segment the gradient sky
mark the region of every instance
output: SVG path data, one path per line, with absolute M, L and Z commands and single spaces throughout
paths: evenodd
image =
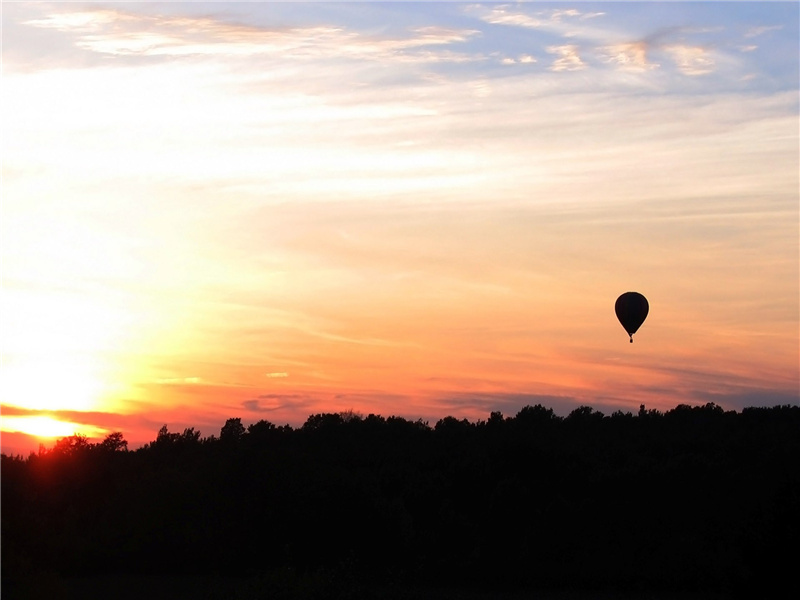
M 583 404 L 608 413 L 714 402 L 727 409 L 798 403 L 800 366 L 798 2 L 612 3 L 24 3 L 2 2 L 2 447 L 22 453 L 74 431 L 96 438 L 121 430 L 133 447 L 154 439 L 160 426 L 215 435 L 228 417 L 300 426 L 311 413 L 348 410 L 434 421 L 448 415 L 474 420 L 540 403 L 563 415 Z M 647 295 L 651 313 L 631 345 L 613 310 L 615 297 L 630 289 Z

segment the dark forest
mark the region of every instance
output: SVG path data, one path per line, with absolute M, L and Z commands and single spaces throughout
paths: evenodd
M 314 414 L 298 429 L 261 420 L 248 426 L 231 417 L 217 434 L 206 437 L 191 427 L 178 434 L 163 426 L 153 442 L 130 451 L 122 433 L 113 433 L 97 444 L 75 435 L 27 457 L 2 455 L 2 598 L 296 598 L 548 598 L 569 592 L 570 598 L 739 597 L 793 597 L 799 591 L 796 574 L 800 536 L 800 406 L 725 410 L 713 404 L 607 415 L 583 406 L 563 418 L 541 405 L 525 407 L 511 418 L 495 413 L 476 423 L 449 417 L 435 423 L 352 413 Z

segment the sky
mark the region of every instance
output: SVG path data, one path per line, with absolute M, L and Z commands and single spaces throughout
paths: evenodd
M 433 422 L 448 415 L 478 421 L 497 411 L 512 417 L 525 405 L 543 404 L 562 416 L 582 405 L 607 413 L 715 403 L 727 410 L 800 403 L 799 6 L 797 2 L 484 2 L 312 3 L 2 2 L 2 450 L 22 454 L 76 432 L 96 440 L 120 430 L 133 448 L 154 439 L 160 426 L 216 436 L 227 418 L 300 426 L 311 413 L 349 411 Z M 631 344 L 613 311 L 617 296 L 633 289 L 648 297 L 651 312 Z

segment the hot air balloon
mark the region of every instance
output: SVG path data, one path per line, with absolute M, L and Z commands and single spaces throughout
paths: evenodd
M 633 342 L 633 335 L 639 328 L 647 317 L 649 310 L 649 304 L 646 298 L 641 294 L 637 292 L 627 292 L 619 296 L 615 304 L 615 310 L 617 317 L 624 328 L 629 335 L 631 344 Z

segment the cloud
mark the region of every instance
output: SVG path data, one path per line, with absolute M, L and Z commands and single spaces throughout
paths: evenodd
M 0 412 L 3 417 L 48 417 L 59 421 L 81 425 L 100 431 L 124 431 L 146 424 L 151 428 L 156 423 L 148 420 L 146 414 L 137 414 L 131 415 L 111 412 L 95 411 L 60 410 L 45 410 L 33 409 L 3 404 L 0 408 Z
M 524 64 L 533 64 L 538 62 L 536 58 L 529 54 L 522 54 L 515 58 L 513 57 L 506 57 L 502 58 L 500 62 L 505 65 Z
M 312 40 L 337 37 L 341 30 L 334 28 L 320 27 L 265 30 L 256 27 L 225 23 L 208 17 L 180 17 L 134 14 L 115 9 L 74 11 L 51 14 L 43 18 L 26 21 L 25 25 L 81 34 L 77 43 L 80 47 L 100 53 L 124 55 L 138 54 L 151 55 L 231 54 L 238 55 L 250 55 L 268 52 L 283 52 L 300 48 Z
M 69 30 L 79 32 L 85 32 L 89 33 L 97 31 L 100 27 L 114 23 L 124 19 L 124 14 L 111 10 L 86 10 L 72 12 L 54 13 L 40 19 L 32 19 L 24 22 L 24 24 L 36 27 L 51 28 L 61 30 Z
M 760 36 L 768 32 L 783 29 L 783 25 L 774 25 L 772 26 L 756 26 L 749 29 L 745 32 L 744 36 L 747 38 L 752 38 Z
M 204 383 L 201 377 L 179 377 L 177 378 L 160 378 L 155 380 L 155 383 L 162 385 L 195 385 Z
M 601 12 L 582 12 L 576 9 L 552 9 L 549 14 L 550 20 L 554 22 L 561 22 L 563 18 L 584 20 L 597 18 L 605 15 L 607 13 Z
M 715 64 L 715 60 L 711 54 L 707 49 L 700 46 L 690 46 L 677 44 L 667 46 L 663 49 L 673 58 L 677 67 L 683 74 L 693 76 L 709 74 L 714 70 Z
M 698 45 L 666 41 L 678 33 L 683 36 L 718 32 L 720 28 L 671 27 L 662 29 L 653 34 L 632 41 L 628 32 L 607 27 L 592 27 L 582 24 L 588 20 L 603 16 L 601 12 L 586 13 L 573 9 L 552 9 L 529 13 L 513 9 L 508 5 L 500 5 L 486 11 L 478 17 L 488 23 L 534 29 L 558 35 L 576 42 L 568 44 L 552 44 L 546 48 L 547 52 L 559 55 L 549 70 L 557 72 L 582 70 L 589 66 L 583 56 L 598 57 L 603 62 L 625 71 L 649 71 L 661 66 L 649 60 L 650 53 L 660 49 L 669 55 L 681 73 L 692 76 L 703 75 L 713 72 L 717 62 L 708 49 Z M 771 29 L 761 27 L 748 31 L 748 37 L 753 37 Z M 513 59 L 504 59 L 504 64 L 513 64 Z
M 418 414 L 410 415 L 418 409 L 413 397 L 407 395 L 387 393 L 380 391 L 372 392 L 351 392 L 330 394 L 325 392 L 301 393 L 278 393 L 264 394 L 242 402 L 242 406 L 248 411 L 256 413 L 286 413 L 294 416 L 303 415 L 303 417 L 315 412 L 338 412 L 352 410 L 365 414 L 369 413 L 396 416 L 412 416 L 416 418 Z
M 398 62 L 427 62 L 447 60 L 466 60 L 465 56 L 452 53 L 437 54 L 426 48 L 464 42 L 481 32 L 474 30 L 435 26 L 420 27 L 409 31 L 408 35 L 394 38 L 360 34 L 341 27 L 326 25 L 291 27 L 262 27 L 225 22 L 211 17 L 151 15 L 129 13 L 115 9 L 61 12 L 26 21 L 26 25 L 78 34 L 77 46 L 97 53 L 124 56 L 172 57 L 209 55 L 234 57 L 275 56 L 283 59 L 309 59 L 356 58 L 366 60 L 394 60 Z
M 481 20 L 488 23 L 498 25 L 506 25 L 533 28 L 539 28 L 545 26 L 545 21 L 521 12 L 513 12 L 508 10 L 508 6 L 498 6 L 492 8 L 489 12 L 480 16 Z
M 417 35 L 409 40 L 399 42 L 398 46 L 411 46 L 411 47 L 431 44 L 440 45 L 466 41 L 473 36 L 481 34 L 476 30 L 455 29 L 447 27 L 437 26 L 427 26 L 418 28 L 411 30 Z
M 603 56 L 606 63 L 614 64 L 624 70 L 635 71 L 644 71 L 660 67 L 658 64 L 649 62 L 648 57 L 648 44 L 644 41 L 632 42 L 616 44 L 599 48 L 599 53 Z
M 579 54 L 578 46 L 574 45 L 562 45 L 558 46 L 551 46 L 547 47 L 547 52 L 553 54 L 560 55 L 551 65 L 550 70 L 557 72 L 564 71 L 573 71 L 585 69 L 586 65 Z
M 480 19 L 490 24 L 514 26 L 538 29 L 551 28 L 565 21 L 584 20 L 596 18 L 605 15 L 601 12 L 584 13 L 576 9 L 551 9 L 538 11 L 532 15 L 527 13 L 513 10 L 507 5 L 499 5 L 481 15 Z M 484 7 L 473 7 L 473 11 L 478 8 L 483 11 Z
M 323 400 L 323 398 L 307 394 L 290 393 L 288 394 L 266 394 L 260 395 L 255 398 L 242 402 L 242 406 L 247 410 L 253 412 L 272 412 L 286 410 L 295 412 L 302 409 L 313 406 Z

